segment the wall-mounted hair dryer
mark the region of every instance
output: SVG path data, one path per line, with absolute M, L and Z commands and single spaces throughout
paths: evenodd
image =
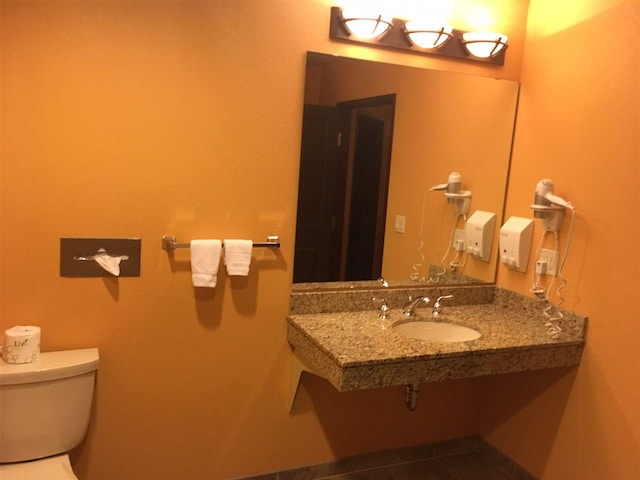
M 557 232 L 562 225 L 564 217 L 565 208 L 573 209 L 571 203 L 564 199 L 553 194 L 554 182 L 549 179 L 544 179 L 537 183 L 534 199 L 534 204 L 530 206 L 534 211 L 534 217 L 542 219 L 543 227 L 548 231 Z
M 449 193 L 459 193 L 461 189 L 461 174 L 457 172 L 451 172 L 448 177 L 447 183 L 439 184 L 434 186 L 429 189 L 429 191 L 440 191 L 445 190 Z
M 457 213 L 461 215 L 466 215 L 469 211 L 471 195 L 471 191 L 462 190 L 461 174 L 457 172 L 450 172 L 447 183 L 439 184 L 430 188 L 429 191 L 445 191 L 445 196 L 448 202 L 449 203 L 454 205 Z
M 544 179 L 537 183 L 534 200 L 534 205 L 547 207 L 553 205 L 564 207 L 573 208 L 569 202 L 562 198 L 553 194 L 554 183 L 549 179 Z M 533 214 L 537 217 L 541 217 L 543 215 L 537 215 L 540 210 L 536 210 L 534 206 L 531 207 L 537 211 Z

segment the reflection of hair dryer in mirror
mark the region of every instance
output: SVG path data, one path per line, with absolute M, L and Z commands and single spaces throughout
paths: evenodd
M 447 193 L 459 193 L 461 189 L 461 177 L 460 173 L 456 172 L 450 172 L 447 183 L 439 184 L 434 186 L 429 189 L 429 191 L 439 191 L 446 190 Z
M 457 172 L 451 172 L 448 177 L 448 180 L 446 184 L 439 184 L 430 188 L 429 191 L 445 191 L 445 197 L 447 198 L 447 202 L 454 205 L 457 213 L 465 216 L 469 210 L 471 195 L 471 191 L 461 190 L 462 183 L 461 180 L 461 174 Z

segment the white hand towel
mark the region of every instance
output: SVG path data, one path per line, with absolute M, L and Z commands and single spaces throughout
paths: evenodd
M 203 287 L 214 288 L 217 283 L 217 276 L 220 260 L 220 256 L 222 244 L 220 240 L 213 239 L 211 240 L 191 240 L 190 245 L 192 280 L 194 287 Z
M 229 275 L 242 276 L 248 276 L 252 255 L 253 243 L 251 240 L 233 239 L 225 239 L 224 242 L 225 255 L 224 262 Z

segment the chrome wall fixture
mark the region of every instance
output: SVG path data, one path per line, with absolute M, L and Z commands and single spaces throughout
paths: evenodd
M 170 235 L 166 235 L 162 237 L 162 249 L 170 251 L 180 248 L 189 248 L 191 243 L 178 243 L 176 236 Z M 280 248 L 280 240 L 279 236 L 274 235 L 272 236 L 268 236 L 266 242 L 253 242 L 253 248 Z M 224 243 L 222 245 L 224 248 Z
M 330 38 L 337 40 L 369 45 L 373 46 L 411 51 L 415 53 L 447 57 L 504 66 L 507 37 L 499 33 L 489 32 L 466 32 L 455 29 L 448 25 L 434 25 L 422 22 L 405 20 L 378 14 L 373 15 L 337 7 L 331 7 Z

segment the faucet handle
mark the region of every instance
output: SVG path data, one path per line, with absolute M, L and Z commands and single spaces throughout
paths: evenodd
M 442 300 L 453 298 L 453 295 L 446 295 L 438 297 L 433 307 L 433 309 L 432 314 L 433 318 L 437 318 L 441 315 L 443 314 L 442 303 L 441 305 Z
M 380 310 L 379 317 L 380 318 L 385 319 L 389 317 L 390 308 L 384 298 L 380 298 L 374 297 L 373 296 L 372 301 L 380 305 L 379 310 Z
M 434 305 L 435 308 L 440 308 L 441 306 L 441 301 L 446 299 L 450 299 L 453 298 L 453 295 L 444 295 L 438 297 Z
M 408 308 L 411 304 L 413 301 L 413 297 L 410 295 L 409 295 L 407 300 L 403 306 L 404 309 Z

